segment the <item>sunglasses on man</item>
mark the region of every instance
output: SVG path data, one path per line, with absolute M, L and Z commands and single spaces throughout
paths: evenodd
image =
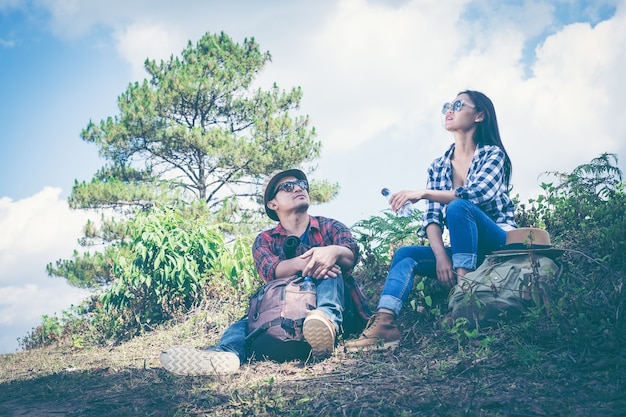
M 294 191 L 295 185 L 304 190 L 309 191 L 309 186 L 306 180 L 299 179 L 297 180 L 284 182 L 278 185 L 275 190 L 273 194 L 272 199 L 277 195 L 279 191 L 284 191 L 289 193 Z

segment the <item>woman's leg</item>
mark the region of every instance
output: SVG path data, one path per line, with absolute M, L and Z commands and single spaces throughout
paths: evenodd
M 489 252 L 503 248 L 506 242 L 506 232 L 492 220 L 479 208 L 474 204 L 466 200 L 459 199 L 448 204 L 446 213 L 447 225 L 450 235 L 453 267 L 458 271 L 473 271 Z
M 428 246 L 406 246 L 398 249 L 395 254 L 378 304 L 378 309 L 387 309 L 398 315 L 412 288 L 415 275 L 432 276 L 436 275 L 436 261 L 432 249 Z
M 432 249 L 427 246 L 408 246 L 397 249 L 385 283 L 376 313 L 372 316 L 365 329 L 358 339 L 345 342 L 346 351 L 354 351 L 387 348 L 396 346 L 401 338 L 401 334 L 395 323 L 395 318 L 399 313 L 412 288 L 415 275 L 436 276 L 436 261 Z

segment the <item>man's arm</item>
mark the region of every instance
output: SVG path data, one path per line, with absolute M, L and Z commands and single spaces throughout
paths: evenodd
M 299 257 L 299 258 L 306 263 L 301 273 L 305 276 L 310 276 L 317 279 L 328 278 L 333 278 L 339 275 L 342 270 L 349 270 L 353 268 L 355 264 L 355 257 L 353 251 L 346 247 L 339 245 L 328 245 L 330 246 L 316 247 L 309 250 Z
M 261 278 L 266 282 L 272 281 L 277 277 L 275 273 L 278 265 L 280 261 L 278 256 L 272 251 L 272 239 L 269 232 L 265 231 L 257 235 L 252 247 L 252 254 L 256 269 Z M 293 275 L 297 272 L 294 272 L 290 275 Z

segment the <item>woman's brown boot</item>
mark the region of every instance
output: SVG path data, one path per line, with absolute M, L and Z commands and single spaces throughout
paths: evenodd
M 393 348 L 398 345 L 401 338 L 400 332 L 395 323 L 395 314 L 378 311 L 370 318 L 366 327 L 358 339 L 347 341 L 345 343 L 345 352 L 356 352 L 366 350 L 373 350 Z

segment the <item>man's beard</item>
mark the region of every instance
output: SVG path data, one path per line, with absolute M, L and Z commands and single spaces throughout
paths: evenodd
M 307 200 L 308 201 L 303 202 L 297 206 L 296 207 L 295 211 L 298 213 L 306 213 L 308 210 L 310 206 L 310 202 Z

